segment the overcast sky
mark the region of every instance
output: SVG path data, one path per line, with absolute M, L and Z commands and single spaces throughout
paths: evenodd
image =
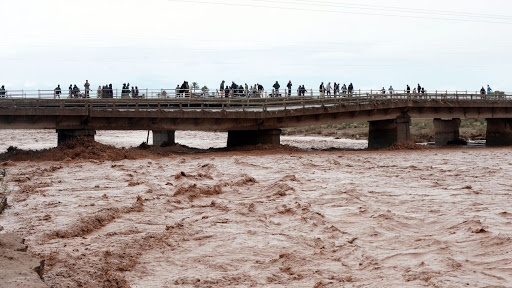
M 496 90 L 512 91 L 512 0 L 432 0 L 428 1 L 410 0 L 283 0 L 143 0 L 4 0 L 1 7 L 2 23 L 0 46 L 0 82 L 8 89 L 52 89 L 58 84 L 65 87 L 75 83 L 82 87 L 87 78 L 93 87 L 110 83 L 119 88 L 125 81 L 142 88 L 172 88 L 185 80 L 216 89 L 221 81 L 253 84 L 260 83 L 269 88 L 277 79 L 283 87 L 291 79 L 295 88 L 300 84 L 317 89 L 321 81 L 328 82 L 354 83 L 356 89 L 377 89 L 391 85 L 397 90 L 420 83 L 429 90 L 477 90 L 488 83 Z

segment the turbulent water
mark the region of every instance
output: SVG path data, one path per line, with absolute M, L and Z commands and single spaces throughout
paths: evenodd
M 511 231 L 512 218 L 510 177 L 512 170 L 510 149 L 478 147 L 389 151 L 315 151 L 272 149 L 158 156 L 134 160 L 84 160 L 4 162 L 12 192 L 9 197 L 10 206 L 0 218 L 4 232 L 14 232 L 25 238 L 31 253 L 46 260 L 44 281 L 52 287 L 333 287 L 509 287 L 512 282 Z M 360 149 L 367 147 L 365 142 L 309 137 L 283 137 L 283 143 L 305 149 L 347 148 Z M 11 133 L 1 147 L 44 148 L 55 146 L 55 133 Z M 204 148 L 225 146 L 225 134 L 181 132 L 176 135 L 177 141 L 188 146 Z M 146 140 L 146 132 L 111 132 L 96 135 L 97 141 L 118 146 L 135 146 Z

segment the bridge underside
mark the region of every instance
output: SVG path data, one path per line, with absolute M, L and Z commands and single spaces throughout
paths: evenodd
M 59 146 L 69 141 L 71 141 L 79 137 L 85 137 L 89 139 L 94 141 L 94 137 L 97 131 L 93 130 L 89 130 L 83 129 L 84 130 L 66 129 L 57 129 L 57 145 Z
M 486 146 L 508 146 L 512 145 L 512 121 L 511 117 L 506 119 L 487 119 Z
M 387 148 L 397 143 L 402 142 L 407 142 L 411 140 L 410 129 L 410 117 L 405 114 L 395 119 L 376 121 L 370 121 L 369 125 L 368 148 L 373 149 L 378 149 Z
M 433 121 L 435 132 L 435 144 L 438 146 L 444 146 L 450 144 L 457 144 L 460 138 L 460 133 L 459 131 L 461 120 L 457 118 L 455 119 L 443 119 L 435 118 Z
M 270 129 L 268 130 L 256 130 L 242 131 L 236 130 L 228 131 L 228 135 L 227 144 L 228 147 L 245 146 L 249 145 L 266 144 L 279 145 L 280 141 L 281 129 Z

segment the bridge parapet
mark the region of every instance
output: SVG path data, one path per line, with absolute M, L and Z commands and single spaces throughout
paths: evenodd
M 487 99 L 503 97 L 507 97 L 512 93 L 500 92 L 496 91 L 489 94 L 483 94 L 479 91 L 463 90 L 429 90 L 424 93 L 409 93 L 405 90 L 394 90 L 391 94 L 388 90 L 382 93 L 382 89 L 360 89 L 354 90 L 350 93 L 341 91 L 337 93 L 328 93 L 315 89 L 307 89 L 304 94 L 299 94 L 297 90 L 289 95 L 287 89 L 272 90 L 265 90 L 260 93 L 253 93 L 250 91 L 244 91 L 241 93 L 233 93 L 234 97 L 230 97 L 224 98 L 224 94 L 217 91 L 213 91 L 208 93 L 198 90 L 193 89 L 187 93 L 185 93 L 185 97 L 174 88 L 141 88 L 135 97 L 130 93 L 124 92 L 120 89 L 114 88 L 112 91 L 112 95 L 107 98 L 102 97 L 102 92 L 95 89 L 90 90 L 87 98 L 81 98 L 86 96 L 84 92 L 75 96 L 65 91 L 60 95 L 56 95 L 52 89 L 7 89 L 5 96 L 7 98 L 18 99 L 22 98 L 31 99 L 124 99 L 128 98 L 137 99 L 176 99 L 199 98 L 203 99 L 220 98 L 225 99 L 240 98 L 273 98 L 304 97 L 320 98 L 339 97 L 368 97 L 393 98 L 414 97 L 418 98 L 423 97 L 430 97 L 434 98 L 454 96 L 455 97 L 469 97 Z M 281 95 L 278 97 L 274 96 Z

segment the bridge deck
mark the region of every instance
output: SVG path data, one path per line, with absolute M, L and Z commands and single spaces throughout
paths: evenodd
M 406 113 L 413 118 L 508 118 L 512 113 L 512 100 L 508 97 L 490 97 L 478 94 L 404 94 L 384 95 L 373 94 L 354 97 L 307 97 L 241 98 L 186 98 L 152 99 L 139 98 L 133 99 L 62 99 L 0 98 L 0 128 L 30 129 L 35 128 L 58 129 L 100 129 L 111 130 L 124 129 L 215 130 L 271 129 L 320 124 L 391 119 Z

